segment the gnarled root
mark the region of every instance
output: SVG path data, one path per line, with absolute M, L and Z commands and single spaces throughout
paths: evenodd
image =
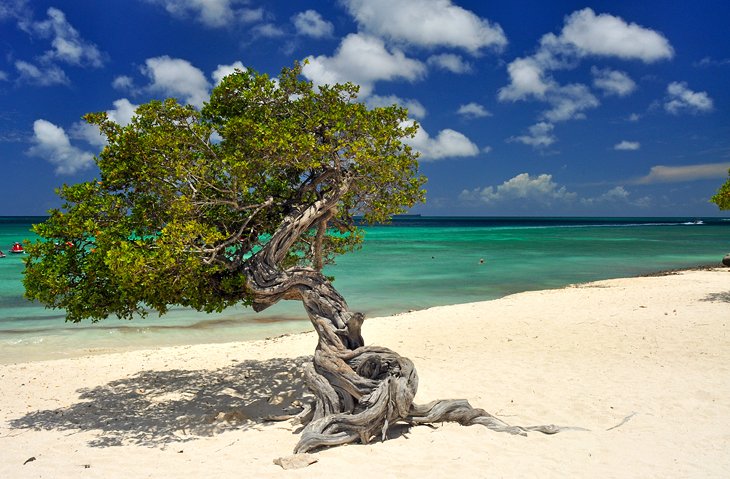
M 295 453 L 304 453 L 320 447 L 339 445 L 359 441 L 365 443 L 378 436 L 385 440 L 388 427 L 397 422 L 405 422 L 414 425 L 442 422 L 456 422 L 465 426 L 479 424 L 495 431 L 526 436 L 528 431 L 537 431 L 547 434 L 553 434 L 567 428 L 549 425 L 523 427 L 510 425 L 482 409 L 474 408 L 465 400 L 438 400 L 425 405 L 412 404 L 418 384 L 417 373 L 411 361 L 386 348 L 372 347 L 362 347 L 348 353 L 335 355 L 336 360 L 318 350 L 313 365 L 305 371 L 305 381 L 315 396 L 315 403 L 307 424 L 295 449 Z M 350 369 L 360 380 L 351 381 L 348 374 L 336 375 L 344 369 Z M 356 399 L 350 395 L 354 390 Z
M 343 444 L 358 441 L 367 443 L 376 435 L 385 439 L 388 426 L 408 416 L 417 388 L 418 380 L 416 372 L 411 361 L 386 348 L 372 347 L 362 347 L 352 351 L 338 354 L 325 352 L 320 347 L 315 354 L 314 367 L 305 370 L 305 381 L 315 397 L 315 403 L 312 421 L 307 424 L 295 449 L 295 453 L 303 453 L 319 447 Z
M 556 425 L 522 426 L 511 426 L 482 409 L 472 407 L 467 400 L 438 400 L 425 405 L 412 405 L 410 415 L 404 420 L 411 424 L 425 424 L 439 422 L 456 422 L 465 426 L 479 424 L 498 432 L 506 432 L 512 434 L 526 436 L 528 431 L 535 431 L 547 434 L 554 434 L 562 430 L 567 429 Z

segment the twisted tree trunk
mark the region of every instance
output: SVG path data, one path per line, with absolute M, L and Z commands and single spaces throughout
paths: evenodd
M 424 405 L 412 404 L 418 385 L 418 377 L 412 361 L 386 348 L 365 345 L 361 333 L 364 315 L 350 311 L 345 300 L 334 288 L 329 280 L 316 269 L 297 267 L 282 270 L 279 266 L 287 251 L 301 234 L 330 212 L 347 190 L 346 184 L 337 191 L 331 193 L 304 210 L 288 217 L 262 250 L 247 261 L 248 288 L 254 296 L 254 310 L 260 311 L 283 299 L 301 300 L 318 336 L 313 363 L 305 372 L 306 384 L 315 397 L 315 403 L 299 418 L 305 426 L 294 453 L 303 453 L 322 446 L 332 446 L 358 441 L 365 443 L 378 436 L 385 439 L 388 427 L 399 420 L 414 424 L 453 421 L 464 425 L 481 424 L 494 430 L 524 435 L 531 429 L 550 434 L 562 429 L 556 426 L 512 427 L 483 410 L 472 408 L 466 400 L 443 400 Z

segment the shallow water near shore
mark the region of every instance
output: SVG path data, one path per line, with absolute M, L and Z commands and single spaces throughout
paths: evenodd
M 392 224 L 368 227 L 362 250 L 339 258 L 337 265 L 328 267 L 324 273 L 336 276 L 335 285 L 353 308 L 373 317 L 435 306 L 493 299 L 521 291 L 561 287 L 568 284 L 649 273 L 655 271 L 711 264 L 720 265 L 721 258 L 730 251 L 730 220 L 720 218 L 492 218 L 405 217 L 395 219 Z M 258 339 L 312 329 L 300 304 L 293 302 L 284 302 L 258 314 L 241 306 L 210 315 L 179 307 L 161 318 L 154 315 L 129 322 L 111 318 L 99 323 L 65 324 L 63 311 L 49 310 L 23 299 L 22 274 L 22 255 L 8 255 L 0 260 L 0 363 L 73 356 L 90 353 L 183 344 L 226 342 Z M 33 239 L 30 226 L 44 218 L 22 217 L 0 217 L 0 249 L 7 253 L 12 242 Z

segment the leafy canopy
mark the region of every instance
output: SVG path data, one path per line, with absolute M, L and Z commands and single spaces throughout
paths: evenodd
M 285 220 L 336 189 L 347 190 L 337 205 L 300 237 L 285 255 L 280 267 L 309 266 L 319 269 L 336 255 L 356 248 L 363 238 L 352 217 L 362 214 L 366 222 L 383 221 L 422 200 L 425 179 L 418 174 L 417 154 L 401 140 L 414 136 L 417 126 L 407 122 L 406 110 L 397 106 L 370 109 L 356 101 L 357 87 L 349 83 L 318 87 L 300 79 L 301 66 L 297 64 L 274 79 L 251 70 L 234 72 L 213 90 L 210 100 L 200 111 L 171 99 L 140 105 L 131 123 L 124 127 L 110 120 L 104 112 L 85 115 L 86 121 L 98 126 L 108 143 L 96 160 L 101 179 L 63 187 L 57 192 L 64 201 L 62 208 L 51 211 L 49 219 L 33 228 L 41 239 L 29 246 L 24 281 L 27 297 L 67 311 L 67 320 L 101 319 L 113 314 L 125 319 L 152 310 L 165 314 L 170 305 L 183 305 L 210 312 L 238 303 L 249 304 L 253 301 L 246 289 L 245 265 Z
M 727 181 L 720 187 L 718 191 L 711 199 L 712 202 L 716 203 L 721 210 L 730 210 L 730 176 Z M 730 174 L 730 169 L 728 173 Z

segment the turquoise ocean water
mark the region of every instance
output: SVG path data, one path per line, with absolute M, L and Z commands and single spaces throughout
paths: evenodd
M 366 227 L 366 242 L 361 250 L 338 259 L 338 264 L 327 269 L 325 273 L 336 276 L 335 285 L 353 309 L 372 317 L 434 306 L 493 299 L 521 291 L 561 287 L 572 283 L 642 274 L 662 270 L 720 263 L 721 257 L 730 252 L 730 218 L 492 218 L 403 217 L 388 225 Z M 165 316 L 126 321 L 110 318 L 99 323 L 65 324 L 63 311 L 49 310 L 23 299 L 22 274 L 22 255 L 9 255 L 8 251 L 13 242 L 34 238 L 29 227 L 44 218 L 22 217 L 0 217 L 0 247 L 8 256 L 0 260 L 0 363 L 72 356 L 92 352 L 208 342 L 221 342 L 257 339 L 311 329 L 300 303 L 284 302 L 258 314 L 244 308 L 232 308 L 220 314 L 209 315 L 182 308 L 175 309 Z

